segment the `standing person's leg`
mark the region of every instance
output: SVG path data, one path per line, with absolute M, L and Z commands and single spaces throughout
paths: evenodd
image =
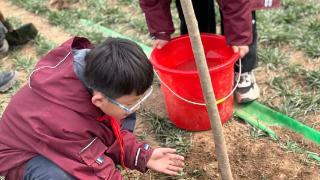
M 241 71 L 240 81 L 238 85 L 235 93 L 236 97 L 238 103 L 243 103 L 252 101 L 258 98 L 260 93 L 259 87 L 257 86 L 255 78 L 253 72 L 252 72 L 257 65 L 257 38 L 258 38 L 256 26 L 256 15 L 254 10 L 252 13 L 252 32 L 253 40 L 252 44 L 249 45 L 249 52 L 243 57 L 241 62 L 242 66 Z M 239 75 L 238 73 L 239 71 L 239 66 L 238 62 L 235 66 L 235 80 L 237 80 Z M 223 21 L 221 21 L 221 29 L 223 35 Z M 221 16 L 222 18 L 222 14 L 220 11 Z
M 70 175 L 52 162 L 44 157 L 40 155 L 35 157 L 28 161 L 25 167 L 23 178 L 23 180 L 75 180 L 75 178 Z
M 249 52 L 242 59 L 242 71 L 240 77 L 240 81 L 235 92 L 236 98 L 238 103 L 244 103 L 249 102 L 255 100 L 259 98 L 260 92 L 258 85 L 257 85 L 255 77 L 252 71 L 257 65 L 257 37 L 256 20 L 256 16 L 255 12 L 252 12 L 253 34 L 253 41 L 252 43 L 249 47 Z M 239 64 L 238 66 L 236 65 L 235 71 L 238 72 L 239 70 Z M 235 73 L 235 79 L 239 78 L 239 74 Z
M 215 11 L 214 5 L 214 1 L 212 0 L 192 0 L 192 2 L 195 13 L 197 19 L 200 32 L 215 33 L 216 33 Z M 180 20 L 180 33 L 183 34 L 187 34 L 188 32 L 181 5 L 180 0 L 176 0 L 176 5 Z
M 257 63 L 257 37 L 256 20 L 256 15 L 254 10 L 252 13 L 252 32 L 253 40 L 252 44 L 249 45 L 249 51 L 242 59 L 242 73 L 247 73 L 251 72 L 255 67 L 256 69 Z M 236 72 L 240 71 L 239 70 L 238 66 L 236 66 L 235 69 Z

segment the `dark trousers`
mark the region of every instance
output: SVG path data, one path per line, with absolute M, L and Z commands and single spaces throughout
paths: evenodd
M 75 178 L 66 172 L 56 165 L 51 161 L 40 155 L 35 157 L 28 161 L 25 167 L 23 178 L 23 180 L 75 180 Z
M 192 0 L 192 2 L 195 13 L 197 19 L 200 32 L 215 33 L 216 33 L 216 24 L 215 15 L 214 0 Z M 187 34 L 188 32 L 186 24 L 181 5 L 180 0 L 176 0 L 176 8 L 177 6 L 178 13 L 180 20 L 180 33 L 183 34 Z
M 215 15 L 214 0 L 192 0 L 192 2 L 194 10 L 198 23 L 199 31 L 202 32 L 212 33 L 216 33 L 216 22 Z M 242 72 L 249 72 L 253 70 L 256 66 L 257 64 L 257 39 L 256 20 L 256 16 L 254 10 L 252 13 L 253 38 L 253 42 L 249 45 L 249 51 L 242 59 Z M 182 9 L 180 2 L 180 0 L 176 0 L 176 5 L 178 12 L 180 20 L 180 33 L 183 34 L 187 34 L 188 32 Z M 224 35 L 223 21 L 221 21 L 221 31 Z M 239 72 L 238 71 L 238 66 L 235 66 L 235 71 Z M 222 13 L 220 12 L 221 17 L 222 17 Z

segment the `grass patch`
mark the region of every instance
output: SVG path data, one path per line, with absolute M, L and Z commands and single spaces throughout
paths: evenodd
M 318 90 L 319 92 L 320 88 L 320 71 L 308 71 L 310 72 L 306 72 L 306 80 L 308 84 L 308 86 L 315 90 Z
M 29 1 L 21 0 L 10 0 L 14 3 L 23 7 L 29 11 L 30 11 L 36 14 L 43 14 L 47 12 L 49 10 L 46 7 L 46 5 L 47 1 L 39 0 L 27 0 Z
M 55 44 L 50 41 L 49 41 L 43 37 L 38 35 L 35 39 L 35 43 L 37 47 L 37 54 L 38 56 L 42 56 L 47 53 L 54 48 L 55 48 L 56 44 Z
M 130 24 L 130 28 L 131 27 L 134 29 L 136 29 L 140 32 L 146 32 L 148 31 L 145 20 L 143 19 L 134 19 L 128 24 Z
M 267 46 L 266 46 L 258 49 L 258 55 L 259 61 L 260 59 L 262 63 L 266 64 L 267 67 L 271 69 L 275 70 L 281 66 L 285 64 L 285 63 L 288 59 L 288 58 L 285 53 L 284 53 L 278 48 L 271 48 Z
M 283 0 L 282 3 L 282 9 L 283 11 L 281 13 L 282 18 L 275 19 L 275 23 L 279 23 L 294 24 L 300 23 L 300 22 L 310 18 L 310 16 L 313 16 L 318 14 L 319 12 L 319 5 L 317 5 L 316 1 L 312 0 L 305 0 L 309 2 L 309 3 L 304 2 L 306 1 L 290 0 Z
M 10 23 L 10 26 L 11 24 L 13 29 L 14 29 L 20 26 L 22 23 L 23 22 L 19 21 L 21 20 L 15 17 L 9 17 L 5 19 Z
M 276 10 L 264 11 L 257 11 L 257 22 L 258 34 L 260 35 L 259 42 L 264 45 L 274 47 L 278 46 L 282 44 L 287 44 L 292 45 L 295 49 L 304 51 L 306 55 L 312 58 L 316 58 L 320 57 L 320 49 L 319 45 L 320 41 L 319 30 L 319 20 L 317 20 L 317 16 L 319 16 L 320 12 L 320 4 L 313 0 L 307 0 L 307 3 L 303 1 L 293 0 L 283 0 L 281 9 Z
M 280 147 L 286 151 L 286 152 L 291 153 L 300 154 L 305 155 L 305 159 L 304 157 L 303 162 L 307 164 L 307 165 L 312 164 L 314 164 L 320 166 L 320 163 L 319 154 L 312 152 L 309 151 L 301 147 L 300 146 L 300 145 L 292 140 L 291 139 L 289 136 L 287 136 L 285 141 L 281 142 L 279 142 Z
M 306 24 L 305 28 L 302 29 L 300 33 L 299 38 L 295 40 L 295 44 L 294 45 L 296 49 L 301 50 L 308 56 L 312 58 L 319 58 L 320 56 L 320 20 L 312 19 L 314 20 L 312 20 Z
M 35 62 L 34 58 L 33 58 L 29 56 L 25 56 L 19 53 L 15 53 L 12 58 L 12 61 L 14 65 L 16 70 L 21 71 L 26 71 L 28 75 L 30 73 L 34 66 Z
M 47 3 L 46 1 L 32 0 L 33 3 L 25 3 L 21 0 L 11 0 L 16 4 L 23 7 L 28 10 L 36 14 L 46 16 L 51 24 L 63 27 L 71 34 L 75 36 L 83 36 L 88 38 L 94 42 L 94 43 L 98 43 L 105 39 L 101 33 L 96 31 L 89 27 L 84 29 L 79 24 L 80 19 L 87 19 L 92 21 L 98 24 L 112 29 L 128 36 L 136 38 L 142 42 L 146 41 L 147 33 L 147 25 L 145 24 L 143 15 L 140 9 L 137 1 L 132 1 L 133 4 L 126 7 L 130 9 L 132 13 L 130 17 L 127 16 L 128 13 L 123 9 L 123 6 L 118 6 L 126 2 L 124 1 L 119 3 L 108 0 L 99 0 L 97 1 L 93 0 L 81 1 L 77 2 L 84 8 L 78 9 L 70 9 L 58 11 L 50 11 L 47 7 L 45 3 Z M 140 33 L 145 33 L 146 36 L 136 35 Z M 131 2 L 131 1 L 127 1 L 127 3 Z M 41 7 L 39 12 L 39 7 Z
M 286 152 L 289 152 L 301 154 L 305 152 L 306 151 L 302 148 L 295 142 L 290 139 L 291 138 L 287 136 L 287 139 L 282 143 L 280 143 L 280 147 L 286 150 Z
M 101 42 L 97 39 L 92 38 L 90 31 L 85 33 L 79 26 L 79 19 L 88 19 L 93 21 L 97 24 L 105 26 L 128 36 L 133 37 L 142 42 L 149 43 L 147 27 L 143 14 L 139 6 L 139 1 L 135 0 L 121 0 L 116 2 L 109 0 L 101 0 L 73 1 L 81 5 L 82 8 L 57 11 L 51 12 L 46 5 L 47 1 L 35 0 L 26 1 L 22 0 L 10 0 L 36 14 L 47 16 L 50 23 L 64 27 L 71 35 L 85 36 L 97 42 Z M 317 22 L 309 22 L 314 19 L 319 15 L 320 4 L 313 0 L 307 0 L 308 3 L 296 0 L 284 0 L 282 8 L 278 10 L 261 11 L 257 11 L 257 18 L 258 34 L 260 35 L 259 42 L 262 44 L 275 47 L 281 44 L 289 44 L 296 43 L 294 47 L 303 51 L 312 58 L 319 57 L 319 36 L 316 34 L 311 34 L 306 38 L 302 36 L 312 28 L 317 32 Z M 179 22 L 177 16 L 176 8 L 172 7 L 173 11 L 173 20 L 175 23 L 175 27 L 179 27 Z M 128 17 L 128 11 L 132 14 Z
M 282 44 L 287 44 L 292 41 L 292 39 L 298 38 L 296 34 L 294 33 L 294 29 L 293 25 L 289 25 L 281 23 L 276 23 L 274 22 L 276 19 L 281 18 L 282 11 L 280 10 L 274 10 L 272 11 L 262 11 L 257 12 L 257 29 L 259 36 L 259 44 L 274 47 L 278 46 Z
M 153 134 L 154 133 L 158 141 L 159 140 L 160 141 L 160 145 L 162 146 L 174 148 L 177 150 L 177 153 L 185 155 L 188 151 L 188 150 L 191 145 L 191 137 L 192 133 L 177 128 L 166 118 L 161 117 L 153 113 L 145 111 L 144 110 L 141 114 L 143 118 L 151 123 L 152 130 L 151 128 Z
M 280 76 L 272 78 L 269 83 L 269 87 L 273 89 L 272 97 L 266 99 L 264 103 L 269 105 L 276 110 L 289 116 L 300 120 L 301 122 L 305 121 L 306 115 L 314 115 L 320 112 L 320 94 L 316 91 L 309 91 L 309 89 L 304 87 L 303 84 L 297 84 L 297 76 L 292 77 L 288 76 Z M 275 105 L 267 102 L 273 101 L 274 98 L 280 100 L 280 102 Z
M 161 147 L 168 147 L 176 149 L 177 153 L 181 155 L 185 156 L 189 150 L 191 145 L 191 139 L 192 133 L 187 131 L 182 130 L 175 127 L 167 118 L 161 117 L 151 112 L 142 109 L 139 113 L 143 118 L 144 120 L 148 121 L 151 125 L 151 132 L 146 132 L 139 136 L 140 139 L 144 139 L 147 135 L 151 133 L 155 135 L 156 139 Z M 150 176 L 157 179 L 183 179 L 191 176 L 194 177 L 201 177 L 204 173 L 202 169 L 198 170 L 197 169 L 192 172 L 181 172 L 177 177 L 173 177 L 168 175 L 155 172 L 151 172 Z
M 260 30 L 260 29 L 264 29 L 263 32 L 260 33 L 259 39 L 259 43 L 267 46 L 276 47 L 282 44 L 287 44 L 293 39 L 297 38 L 295 34 L 292 32 L 292 28 L 288 27 L 285 27 L 281 25 L 270 25 L 269 27 L 265 28 L 264 27 L 258 28 L 258 34 Z
M 249 133 L 251 137 L 255 139 L 264 138 L 269 136 L 266 132 L 254 126 L 250 126 Z
M 135 1 L 133 0 L 119 0 L 120 3 L 124 5 L 129 5 L 133 3 Z

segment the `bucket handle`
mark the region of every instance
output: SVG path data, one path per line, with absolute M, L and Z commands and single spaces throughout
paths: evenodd
M 171 93 L 180 99 L 188 103 L 196 105 L 204 106 L 207 104 L 203 103 L 202 103 L 191 101 L 179 95 L 170 88 L 167 84 L 163 82 L 157 72 L 154 69 L 155 74 L 159 80 L 161 84 L 167 88 Z M 222 103 L 233 94 L 237 87 L 240 81 L 240 77 L 242 68 L 241 63 L 241 59 L 239 59 L 239 74 L 237 82 L 233 89 L 227 96 L 220 99 L 216 101 L 216 103 L 217 105 Z

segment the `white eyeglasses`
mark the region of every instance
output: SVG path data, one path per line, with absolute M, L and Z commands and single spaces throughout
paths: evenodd
M 131 114 L 139 107 L 141 103 L 145 101 L 151 94 L 153 90 L 153 89 L 152 85 L 145 93 L 145 95 L 140 99 L 139 100 L 137 103 L 130 108 L 129 108 L 125 106 L 113 99 L 108 97 L 106 97 L 109 101 L 119 107 L 125 111 L 129 114 Z

